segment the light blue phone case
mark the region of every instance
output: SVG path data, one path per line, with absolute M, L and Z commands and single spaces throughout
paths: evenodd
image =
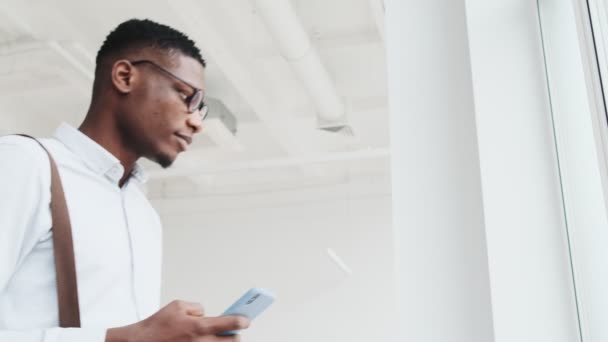
M 224 312 L 221 316 L 230 315 L 238 315 L 247 317 L 251 321 L 260 314 L 272 304 L 275 299 L 275 295 L 269 291 L 261 288 L 253 288 L 248 291 Z M 230 336 L 238 333 L 238 330 L 218 334 L 222 336 Z

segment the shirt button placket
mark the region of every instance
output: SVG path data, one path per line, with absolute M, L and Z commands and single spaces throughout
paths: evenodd
M 129 219 L 127 207 L 126 188 L 120 190 L 121 201 L 122 205 L 124 219 L 125 225 L 129 239 L 130 254 L 131 264 L 131 283 L 132 299 L 136 312 L 138 320 L 142 319 L 138 301 L 137 298 L 135 267 L 135 259 L 136 255 L 135 250 L 133 233 L 132 229 L 129 224 Z

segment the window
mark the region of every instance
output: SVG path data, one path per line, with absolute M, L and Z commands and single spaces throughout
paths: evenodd
M 608 257 L 608 223 L 606 207 L 608 176 L 608 126 L 606 120 L 606 94 L 604 85 L 608 79 L 608 56 L 606 48 L 608 44 L 608 2 L 604 0 L 550 1 L 538 0 L 539 11 L 552 109 L 552 113 L 562 189 L 562 195 L 568 231 L 569 243 L 576 292 L 581 341 L 586 342 L 608 341 L 608 329 L 604 323 L 608 313 L 608 268 L 606 264 Z

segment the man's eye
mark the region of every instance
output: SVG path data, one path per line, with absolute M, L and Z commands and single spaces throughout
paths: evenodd
M 179 91 L 179 94 L 182 99 L 182 100 L 186 100 L 188 96 L 184 91 Z

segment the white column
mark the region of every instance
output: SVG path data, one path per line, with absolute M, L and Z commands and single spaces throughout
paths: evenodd
M 490 272 L 495 342 L 574 342 L 579 340 L 573 284 L 568 249 L 550 107 L 536 1 L 524 0 L 466 0 L 475 101 L 485 221 Z
M 390 100 L 394 223 L 397 248 L 397 284 L 399 320 L 394 332 L 402 335 L 394 341 L 439 342 L 486 342 L 493 341 L 489 283 L 475 118 L 464 0 L 386 0 L 386 34 Z

